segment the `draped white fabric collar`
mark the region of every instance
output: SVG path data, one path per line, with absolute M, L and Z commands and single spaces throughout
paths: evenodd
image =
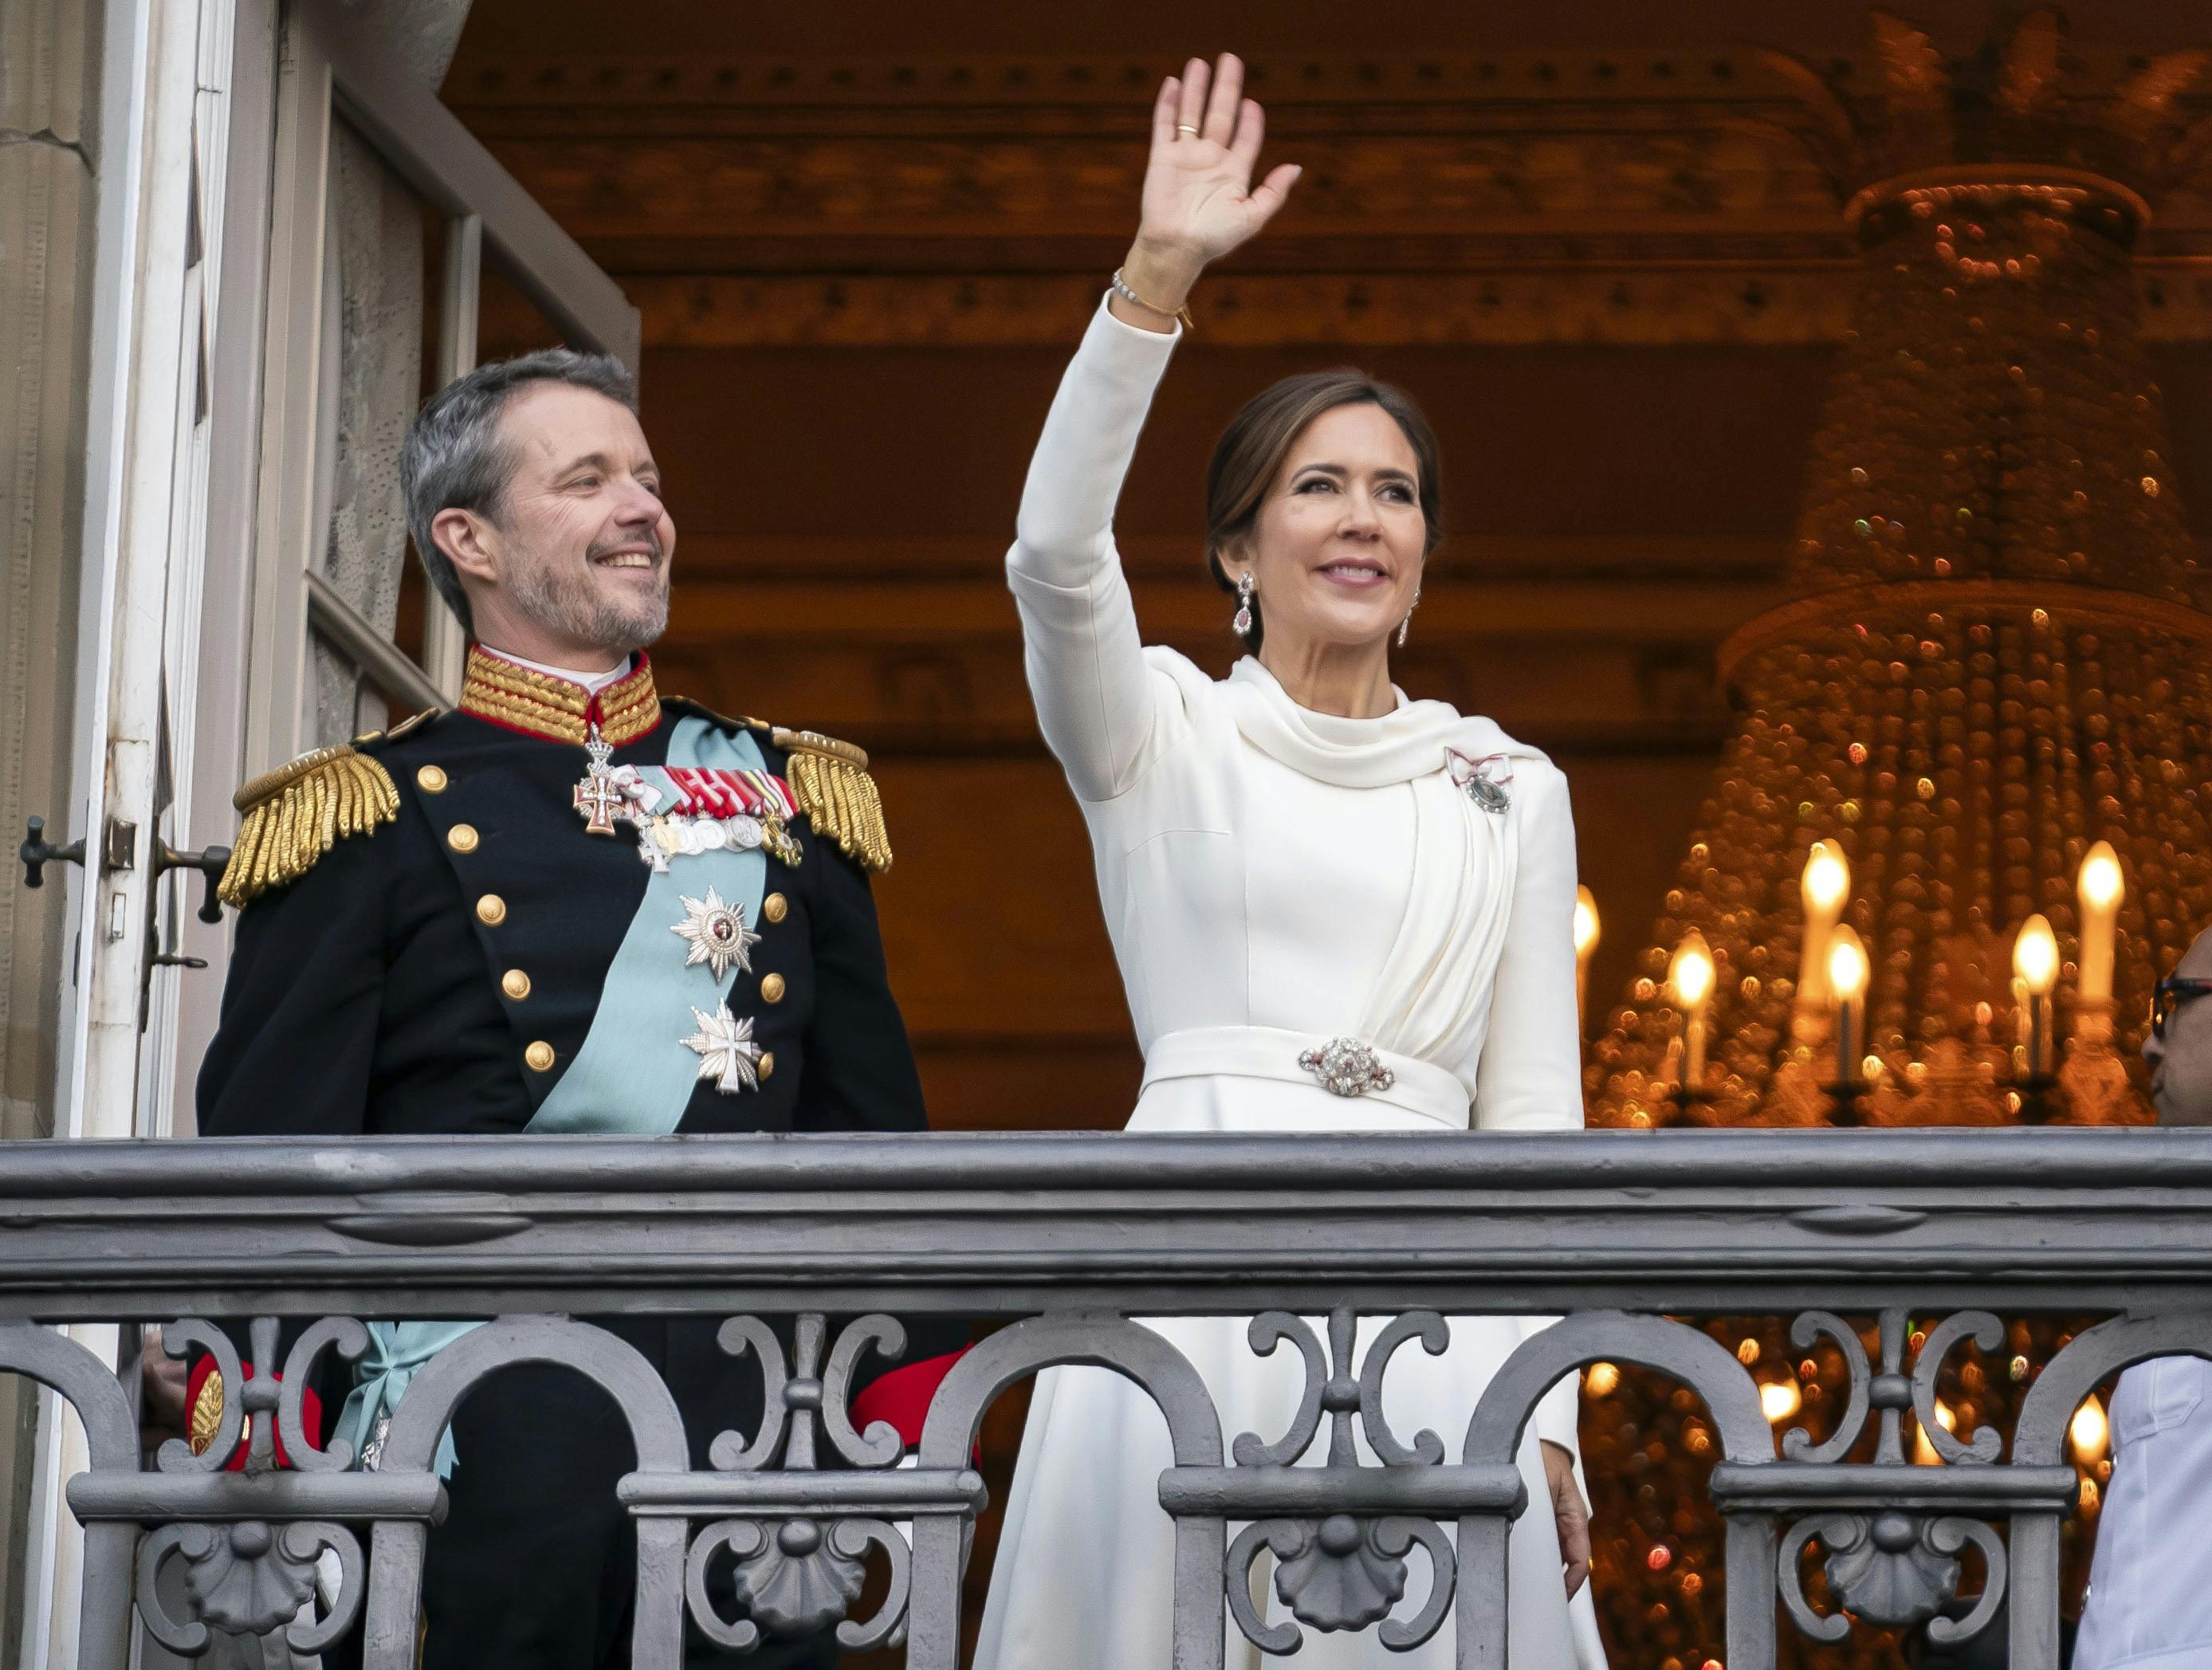
M 1488 718 L 1461 714 L 1448 703 L 1433 700 L 1411 701 L 1394 684 L 1396 709 L 1377 718 L 1356 720 L 1317 713 L 1298 707 L 1255 658 L 1246 656 L 1235 665 L 1225 685 L 1236 723 L 1245 739 L 1285 765 L 1321 781 L 1347 788 L 1376 788 L 1425 777 L 1446 767 L 1448 748 L 1475 759 L 1500 753 L 1519 759 L 1541 758 L 1540 751 L 1514 740 Z

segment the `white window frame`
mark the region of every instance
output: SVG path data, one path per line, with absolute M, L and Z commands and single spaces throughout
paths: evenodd
M 420 707 L 451 701 L 459 692 L 464 647 L 459 623 L 435 596 L 426 599 L 424 665 L 417 666 L 352 609 L 319 574 L 315 560 L 325 532 L 320 486 L 326 467 L 317 434 L 321 386 L 332 351 L 323 305 L 331 124 L 342 116 L 447 223 L 438 366 L 447 380 L 475 365 L 481 265 L 487 251 L 572 345 L 617 355 L 635 373 L 640 355 L 640 316 L 618 288 L 430 93 L 420 88 L 356 15 L 331 0 L 293 0 L 278 82 L 265 347 L 257 573 L 244 762 L 249 773 L 270 768 L 303 750 L 310 629 L 331 640 L 389 697 Z
M 228 843 L 237 826 L 229 796 L 238 782 L 297 753 L 310 622 L 393 695 L 434 702 L 458 691 L 463 647 L 458 622 L 432 598 L 425 668 L 418 667 L 311 576 L 324 530 L 310 525 L 319 458 L 291 426 L 317 408 L 327 156 L 333 111 L 347 118 L 449 223 L 439 367 L 449 379 L 474 365 L 480 264 L 487 250 L 570 343 L 639 363 L 639 318 L 619 289 L 410 73 L 377 23 L 399 9 L 336 0 L 93 0 L 102 14 L 101 163 L 90 358 L 74 816 L 55 819 L 55 839 L 83 837 L 88 863 L 65 874 L 77 944 L 57 1054 L 57 1132 L 63 1137 L 157 1136 L 191 1130 L 190 1091 L 216 1017 L 230 933 L 195 921 L 202 878 L 188 870 L 155 878 L 155 843 L 188 849 Z M 58 1670 L 75 1661 L 82 1539 L 63 1489 L 84 1464 L 82 1430 L 49 1394 L 41 1399 L 22 1640 L 0 1643 L 0 1661 Z M 161 942 L 209 965 L 144 971 Z M 120 1354 L 118 1329 L 70 1330 L 102 1356 Z M 165 731 L 172 792 L 166 811 L 158 794 Z

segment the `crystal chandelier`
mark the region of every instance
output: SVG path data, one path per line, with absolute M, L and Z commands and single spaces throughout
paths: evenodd
M 1879 94 L 1858 96 L 1778 53 L 1804 111 L 1794 129 L 1832 173 L 1863 252 L 1856 310 L 1818 436 L 1787 576 L 1794 598 L 1735 633 L 1720 656 L 1740 715 L 1694 838 L 1624 1004 L 1599 1016 L 1588 1085 L 1595 1124 L 1999 1123 L 2051 1118 L 2100 1123 L 2148 1119 L 2130 1071 L 2154 985 L 2212 914 L 2212 617 L 2172 488 L 2160 395 L 2140 353 L 2131 252 L 2163 181 L 2212 152 L 2212 118 L 2187 132 L 2179 100 L 2204 55 L 2158 59 L 2115 88 L 2094 84 L 2072 60 L 2055 15 L 2038 13 L 2001 52 L 1950 65 L 1908 26 L 1877 16 Z

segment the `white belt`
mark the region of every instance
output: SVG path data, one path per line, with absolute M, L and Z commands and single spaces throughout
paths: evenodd
M 1155 1039 L 1147 1052 L 1143 1084 L 1186 1078 L 1230 1076 L 1316 1086 L 1346 1097 L 1367 1096 L 1462 1131 L 1469 1126 L 1469 1096 L 1456 1075 L 1428 1061 L 1374 1048 L 1353 1038 L 1322 1039 L 1279 1029 L 1255 1026 L 1221 1026 L 1177 1030 Z

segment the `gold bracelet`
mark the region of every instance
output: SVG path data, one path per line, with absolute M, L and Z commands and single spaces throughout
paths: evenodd
M 1146 311 L 1177 320 L 1187 332 L 1195 333 L 1195 323 L 1187 305 L 1170 309 L 1150 301 L 1137 294 L 1126 282 L 1121 270 L 1116 269 L 1112 276 L 1111 284 L 1115 292 L 1128 302 Z

